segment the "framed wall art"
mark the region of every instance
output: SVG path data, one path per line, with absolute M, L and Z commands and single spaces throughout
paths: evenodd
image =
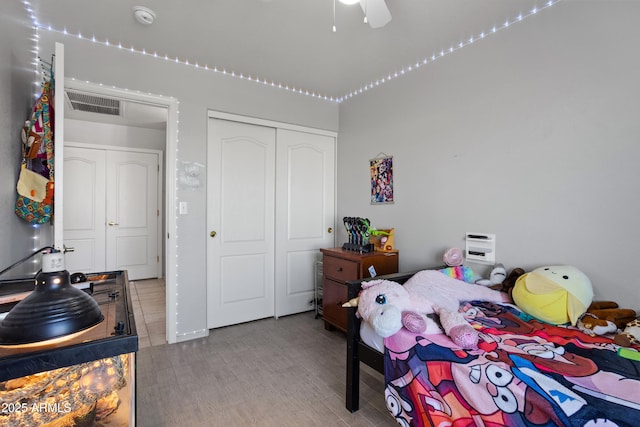
M 394 203 L 393 178 L 393 157 L 380 152 L 380 154 L 375 158 L 370 160 L 371 198 L 371 204 L 385 204 Z

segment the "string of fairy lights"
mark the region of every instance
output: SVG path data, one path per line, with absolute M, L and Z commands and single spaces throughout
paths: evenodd
M 30 40 L 33 44 L 31 52 L 34 55 L 32 63 L 36 74 L 34 91 L 33 93 L 34 97 L 40 96 L 39 90 L 42 83 L 42 71 L 40 65 L 39 38 L 39 29 L 37 23 L 37 19 L 34 12 L 33 8 L 30 2 L 26 0 L 23 0 L 23 4 L 27 13 L 29 18 L 33 25 L 34 32 Z
M 176 63 L 181 65 L 238 79 L 328 101 L 340 103 L 414 71 L 500 31 L 508 28 L 558 3 L 563 0 L 547 0 L 540 7 L 536 7 L 525 13 L 521 13 L 511 19 L 506 19 L 501 25 L 497 25 L 464 40 L 459 41 L 430 55 L 417 60 L 413 63 L 402 67 L 343 95 L 339 96 L 324 94 L 314 90 L 306 89 L 252 74 L 231 69 L 221 66 L 206 64 L 201 64 L 197 61 L 148 50 L 105 38 L 101 39 L 95 35 L 87 36 L 80 33 L 70 33 L 66 28 L 60 29 L 47 25 L 39 24 L 28 1 L 24 0 L 24 2 L 37 30 L 44 30 L 75 38 L 138 55 Z
M 447 48 L 415 62 L 414 64 L 403 67 L 399 70 L 389 74 L 385 77 L 382 77 L 338 98 L 337 101 L 341 102 L 368 91 L 385 83 L 403 76 L 408 73 L 440 59 L 500 31 L 508 28 L 514 24 L 518 23 L 529 17 L 535 15 L 541 11 L 550 7 L 558 3 L 563 0 L 548 0 L 540 7 L 535 7 L 526 13 L 521 13 L 512 19 L 507 19 L 500 25 L 494 26 L 488 30 L 451 45 Z
M 113 42 L 106 38 L 101 39 L 95 35 L 87 36 L 80 33 L 74 34 L 68 32 L 66 28 L 58 29 L 49 25 L 45 26 L 40 23 L 29 0 L 23 0 L 24 7 L 32 23 L 34 31 L 32 40 L 34 44 L 33 49 L 34 59 L 33 64 L 36 70 L 37 89 L 33 92 L 39 97 L 39 89 L 42 83 L 43 76 L 40 64 L 39 40 L 41 31 L 49 31 L 133 54 L 174 63 L 208 72 L 233 78 L 331 102 L 340 103 L 401 77 L 500 31 L 510 27 L 558 3 L 563 0 L 548 0 L 541 6 L 533 9 L 526 13 L 522 13 L 511 19 L 505 20 L 503 24 L 496 26 L 469 38 L 450 45 L 450 46 L 390 73 L 341 96 L 333 96 L 302 88 L 251 74 L 228 69 L 224 67 L 206 64 L 202 65 L 195 61 L 154 51 L 149 51 L 119 42 Z M 176 334 L 178 333 L 179 295 L 178 234 L 178 227 L 176 223 L 174 232 L 175 236 L 175 298 Z M 176 179 L 175 188 L 179 186 L 177 168 L 179 137 L 179 108 L 176 112 L 175 138 L 176 168 Z M 181 337 L 200 334 L 200 330 L 189 332 L 180 332 Z M 148 95 L 165 98 L 178 103 L 175 98 L 149 94 Z M 179 202 L 177 194 L 175 198 L 176 216 Z M 34 244 L 38 246 L 38 236 L 36 232 Z
M 33 9 L 28 1 L 24 0 L 23 3 L 26 11 L 30 20 L 33 24 L 34 32 L 30 40 L 33 44 L 31 52 L 34 56 L 32 63 L 35 71 L 35 79 L 33 93 L 34 98 L 40 96 L 40 91 L 42 83 L 42 78 L 43 74 L 39 58 L 39 32 L 36 24 L 37 20 L 34 13 Z M 33 243 L 32 249 L 35 253 L 41 246 L 40 239 L 40 224 L 31 224 L 34 233 L 32 237 Z M 35 256 L 32 261 L 34 270 L 38 268 L 39 261 Z

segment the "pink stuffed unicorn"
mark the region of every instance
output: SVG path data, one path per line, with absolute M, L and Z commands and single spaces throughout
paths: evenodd
M 458 311 L 461 302 L 475 300 L 498 302 L 512 302 L 507 294 L 452 278 L 436 270 L 425 270 L 417 273 L 403 285 L 387 280 L 375 280 L 362 283 L 363 290 L 357 298 L 344 305 L 357 306 L 359 317 L 368 322 L 381 337 L 388 337 L 399 331 L 403 326 L 413 332 L 428 334 L 441 333 L 441 329 L 434 320 L 426 316 L 433 313 L 438 314 L 445 333 L 459 346 L 465 349 L 477 349 L 478 333 L 466 321 Z

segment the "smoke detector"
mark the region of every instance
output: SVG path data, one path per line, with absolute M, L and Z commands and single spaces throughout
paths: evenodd
M 133 6 L 134 15 L 135 19 L 140 23 L 144 25 L 151 25 L 154 21 L 156 16 L 154 11 L 148 8 L 141 6 Z

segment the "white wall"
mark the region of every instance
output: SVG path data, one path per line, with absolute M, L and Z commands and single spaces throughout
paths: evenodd
M 640 74 L 638 17 L 640 13 L 640 1 L 569 0 L 419 69 L 341 104 L 338 152 L 338 215 L 369 217 L 375 227 L 395 227 L 402 271 L 440 263 L 445 248 L 464 245 L 463 236 L 466 231 L 497 233 L 497 258 L 510 270 L 516 266 L 529 270 L 543 265 L 572 264 L 587 273 L 594 285 L 597 299 L 617 300 L 622 306 L 640 309 L 640 294 L 637 275 L 640 207 Z M 381 152 L 394 156 L 395 205 L 370 206 L 368 160 Z M 479 274 L 486 274 L 486 266 L 471 265 Z M 338 239 L 345 242 L 346 234 L 342 229 Z
M 177 160 L 181 161 L 206 163 L 207 113 L 208 109 L 335 131 L 338 125 L 338 104 L 284 91 L 264 85 L 245 81 L 184 65 L 140 55 L 42 30 L 40 42 L 42 49 L 53 49 L 55 41 L 65 44 L 65 71 L 66 77 L 130 90 L 176 98 L 179 102 L 179 115 Z M 206 330 L 206 241 L 208 234 L 206 227 L 206 189 L 196 191 L 177 191 L 176 205 L 180 200 L 189 203 L 189 214 L 177 217 L 177 334 L 180 340 Z
M 42 246 L 46 245 L 34 240 L 34 229 L 26 222 L 15 215 L 16 185 L 19 174 L 21 158 L 20 131 L 32 108 L 37 87 L 35 73 L 36 67 L 32 64 L 34 57 L 31 52 L 33 48 L 33 34 L 32 25 L 22 2 L 11 1 L 0 3 L 0 271 Z M 43 229 L 49 230 L 51 226 L 45 225 Z M 10 273 L 17 273 L 17 269 Z
M 91 122 L 82 120 L 66 119 L 64 131 L 66 141 L 78 142 L 87 144 L 108 145 L 120 147 L 149 149 L 165 151 L 166 143 L 166 130 L 153 129 L 104 123 Z

